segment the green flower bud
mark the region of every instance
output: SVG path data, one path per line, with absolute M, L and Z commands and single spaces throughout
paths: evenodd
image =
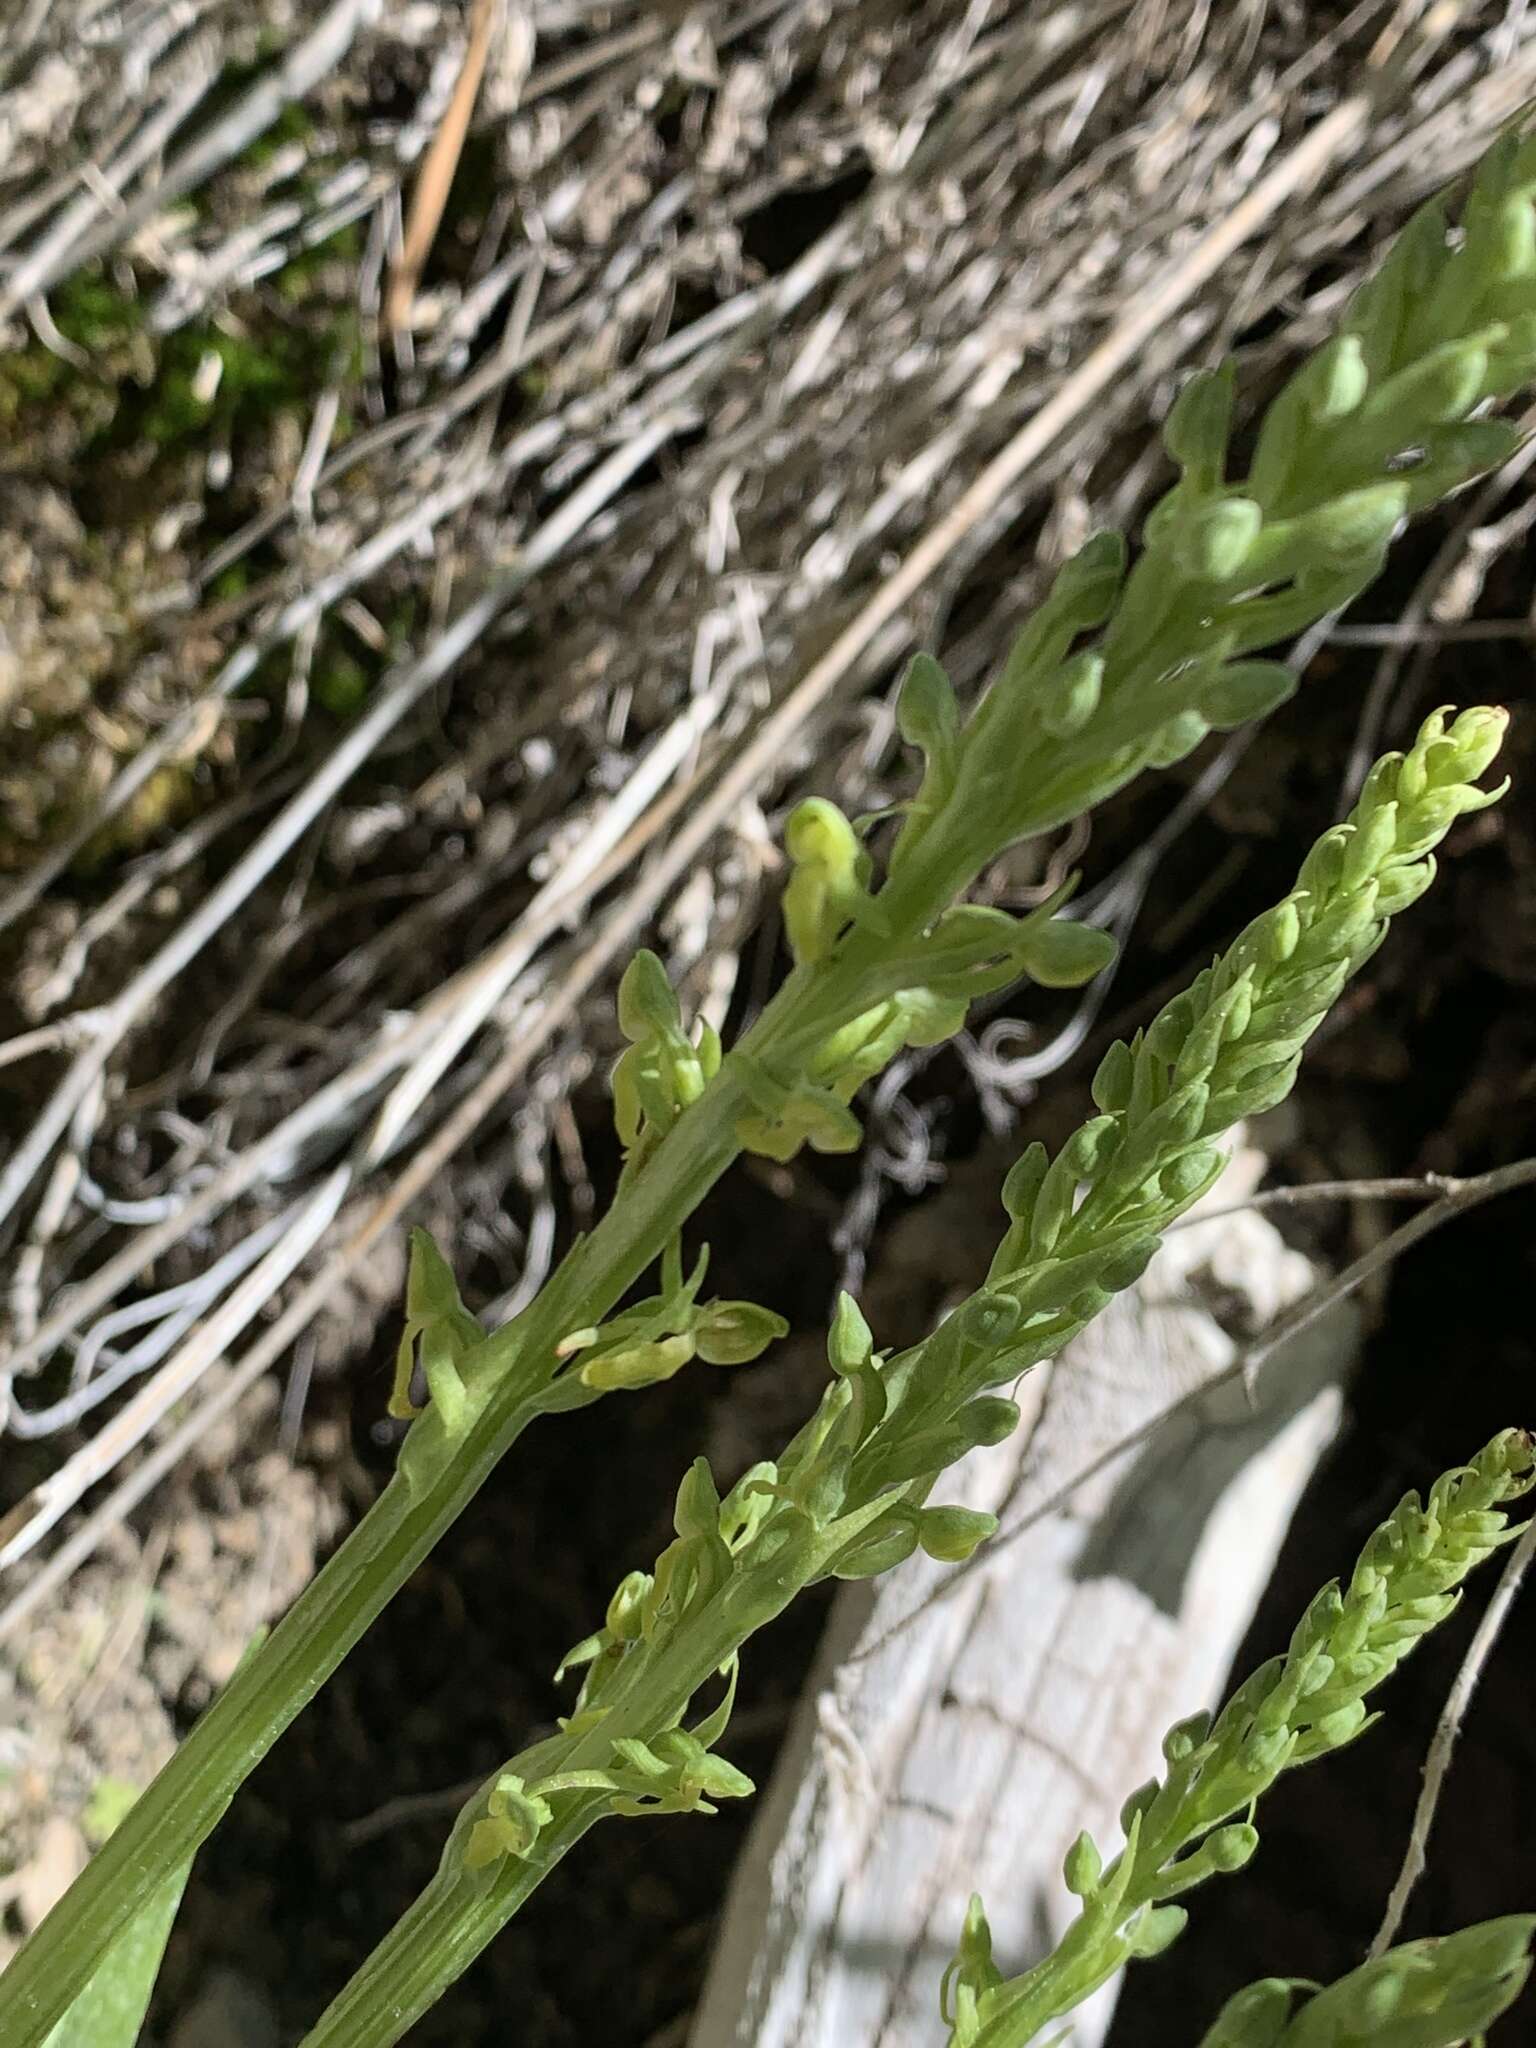
M 1417 427 L 1460 420 L 1480 399 L 1488 366 L 1487 350 L 1481 338 L 1454 340 L 1434 348 L 1378 388 L 1366 407 L 1367 416 L 1404 425 L 1404 439 L 1413 440 Z
M 1354 1700 L 1318 1720 L 1312 1728 L 1313 1739 L 1327 1749 L 1339 1748 L 1353 1740 L 1363 1729 L 1369 1716 L 1364 1700 Z
M 621 978 L 618 994 L 618 1021 L 624 1036 L 634 1043 L 681 1028 L 681 1015 L 678 1001 L 660 959 L 648 949 L 641 949 L 633 957 Z
M 1010 1169 L 1004 1181 L 1001 1198 L 1005 1211 L 1015 1223 L 1028 1225 L 1032 1219 L 1037 1198 L 1050 1163 L 1046 1148 L 1040 1141 L 1033 1141 Z
M 1132 1827 L 1151 1806 L 1161 1789 L 1160 1781 L 1154 1778 L 1145 1782 L 1129 1795 L 1120 1809 L 1119 1822 L 1123 1834 L 1129 1839 Z
M 904 742 L 920 749 L 931 760 L 948 760 L 959 733 L 960 718 L 957 699 L 947 674 L 931 654 L 920 652 L 911 659 L 900 686 L 897 701 L 897 725 Z
M 956 1328 L 965 1343 L 985 1349 L 991 1349 L 1003 1344 L 1014 1334 L 1021 1318 L 1020 1305 L 1016 1298 L 999 1290 L 983 1289 L 971 1297 L 955 1311 Z
M 1257 1829 L 1249 1823 L 1241 1822 L 1219 1827 L 1208 1837 L 1202 1847 L 1202 1852 L 1209 1860 L 1214 1870 L 1227 1875 L 1244 1868 L 1256 1851 L 1259 1841 Z
M 1067 1889 L 1077 1897 L 1086 1897 L 1093 1891 L 1099 1880 L 1102 1870 L 1102 1859 L 1091 1837 L 1085 1832 L 1080 1832 L 1067 1852 L 1063 1866 L 1063 1876 Z
M 1090 721 L 1098 707 L 1105 664 L 1101 656 L 1088 650 L 1071 658 L 1045 687 L 1039 701 L 1039 716 L 1046 733 L 1063 740 L 1081 731 Z
M 1159 1196 L 1168 1204 L 1182 1208 L 1192 1203 L 1211 1186 L 1226 1164 L 1227 1155 L 1217 1147 L 1202 1145 L 1184 1153 L 1161 1173 L 1158 1183 Z
M 749 1362 L 759 1357 L 769 1344 L 786 1337 L 790 1326 L 784 1317 L 748 1301 L 720 1301 L 708 1303 L 698 1316 L 693 1331 L 698 1356 L 708 1364 L 727 1366 Z
M 1109 1162 L 1120 1138 L 1120 1123 L 1117 1117 L 1106 1114 L 1092 1119 L 1077 1129 L 1064 1148 L 1064 1153 L 1077 1177 L 1083 1180 L 1090 1180 Z
M 1438 867 L 1432 856 L 1425 856 L 1421 861 L 1402 864 L 1391 869 L 1381 879 L 1376 902 L 1377 913 L 1383 917 L 1394 916 L 1420 899 L 1434 882 Z
M 1263 522 L 1261 507 L 1248 497 L 1228 496 L 1206 503 L 1179 521 L 1170 542 L 1176 566 L 1187 576 L 1204 582 L 1223 583 L 1239 575 L 1259 536 Z
M 1195 489 L 1204 492 L 1221 487 L 1231 424 L 1235 386 L 1235 363 L 1229 360 L 1216 370 L 1197 373 L 1181 389 L 1165 421 L 1162 438 L 1167 452 Z
M 1408 485 L 1397 481 L 1371 485 L 1345 493 L 1305 516 L 1304 523 L 1309 548 L 1337 560 L 1355 556 L 1387 544 L 1407 510 Z
M 1069 612 L 1076 630 L 1089 630 L 1104 623 L 1115 604 L 1126 569 L 1127 549 L 1124 536 L 1108 529 L 1095 534 L 1065 563 L 1053 581 L 1049 601 Z
M 1168 1731 L 1163 1740 L 1162 1751 L 1165 1761 L 1174 1764 L 1185 1762 L 1207 1741 L 1211 1731 L 1212 1717 L 1208 1711 L 1202 1710 L 1175 1724 Z
M 968 1402 L 959 1412 L 959 1418 L 973 1447 L 991 1447 L 1007 1439 L 1019 1425 L 1022 1411 L 1014 1401 L 1000 1396 L 983 1396 Z
M 1158 1249 L 1160 1240 L 1149 1238 L 1110 1254 L 1099 1267 L 1097 1285 L 1110 1294 L 1121 1292 L 1140 1280 Z
M 828 1336 L 828 1361 L 833 1373 L 843 1378 L 869 1365 L 873 1355 L 873 1336 L 867 1321 L 854 1298 L 845 1291 L 840 1291 Z
M 967 1560 L 979 1545 L 993 1535 L 997 1528 L 997 1517 L 992 1514 L 952 1506 L 924 1509 L 918 1516 L 918 1540 L 925 1553 L 936 1561 L 958 1563 Z
M 1292 2008 L 1292 1986 L 1286 1979 L 1269 1979 L 1259 1981 L 1236 1994 L 1224 2005 L 1216 2021 L 1200 2042 L 1199 2048 L 1279 2048 Z
M 810 964 L 824 958 L 863 894 L 860 876 L 863 860 L 862 849 L 851 824 L 835 804 L 820 798 L 807 798 L 794 807 L 785 824 L 785 848 L 794 866 L 781 900 L 785 929 L 797 962 Z
M 1092 1084 L 1092 1097 L 1097 1106 L 1104 1112 L 1119 1112 L 1125 1109 L 1130 1100 L 1134 1063 L 1130 1048 L 1122 1041 L 1116 1040 L 1106 1051 L 1095 1073 Z
M 1466 710 L 1456 717 L 1446 736 L 1454 745 L 1454 759 L 1430 775 L 1432 786 L 1441 786 L 1453 780 L 1471 783 L 1480 777 L 1500 751 L 1509 724 L 1509 712 L 1501 707 L 1479 707 Z
M 582 1384 L 599 1391 L 632 1390 L 659 1383 L 673 1377 L 694 1355 L 695 1346 L 692 1334 L 679 1334 L 665 1339 L 641 1342 L 594 1354 L 578 1370 Z
M 1358 335 L 1345 332 L 1323 346 L 1299 374 L 1307 409 L 1316 422 L 1325 423 L 1341 419 L 1356 410 L 1366 396 L 1369 378 Z
M 897 1520 L 882 1520 L 853 1539 L 827 1566 L 830 1575 L 841 1580 L 853 1580 L 876 1576 L 897 1566 L 911 1556 L 918 1546 L 918 1531 L 915 1517 Z
M 1269 714 L 1293 694 L 1299 681 L 1295 672 L 1281 663 L 1245 660 L 1221 669 L 1212 683 L 1202 692 L 1198 707 L 1201 717 L 1215 730 L 1226 731 Z
M 1145 752 L 1148 765 L 1158 769 L 1172 766 L 1187 756 L 1205 736 L 1209 728 L 1205 720 L 1198 711 L 1189 708 L 1173 717 L 1157 730 L 1146 744 Z
M 1255 1730 L 1244 1742 L 1239 1753 L 1239 1767 L 1247 1778 L 1267 1783 L 1282 1770 L 1297 1740 L 1295 1733 L 1286 1727 Z
M 1279 965 L 1289 960 L 1295 952 L 1301 935 L 1301 920 L 1298 905 L 1294 898 L 1288 898 L 1262 920 L 1266 958 L 1271 964 Z
M 621 1580 L 610 1601 L 605 1616 L 605 1627 L 616 1641 L 625 1642 L 638 1639 L 641 1632 L 644 1604 L 652 1585 L 652 1575 L 636 1569 Z
M 1128 1953 L 1138 1958 L 1149 1959 L 1165 1952 L 1185 1929 L 1188 1917 L 1184 1908 L 1174 1905 L 1146 1908 L 1137 1918 L 1129 1931 Z
M 673 1525 L 679 1537 L 717 1536 L 721 1503 L 707 1460 L 701 1456 L 695 1459 L 679 1485 L 674 1508 Z
M 1019 932 L 1017 956 L 1024 972 L 1040 986 L 1051 988 L 1075 988 L 1087 982 L 1109 965 L 1116 952 L 1115 941 L 1108 933 L 1081 922 L 1057 917 L 1026 924 Z

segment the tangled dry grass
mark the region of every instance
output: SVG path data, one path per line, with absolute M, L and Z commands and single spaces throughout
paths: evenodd
M 897 770 L 887 683 L 905 650 L 937 644 L 962 690 L 977 688 L 1044 571 L 1095 522 L 1130 523 L 1160 477 L 1150 425 L 1179 374 L 1237 345 L 1250 393 L 1283 370 L 1411 204 L 1475 157 L 1536 84 L 1536 27 L 1523 6 L 1179 0 L 740 0 L 740 4 L 260 0 L 28 0 L 0 55 L 0 714 L 5 720 L 0 941 L 9 969 L 0 1219 L 11 1234 L 4 1330 L 7 1594 L 0 1630 L 14 1630 L 264 1373 L 355 1359 L 398 1290 L 398 1219 L 423 1204 L 460 1249 L 476 1304 L 502 1316 L 538 1287 L 561 1225 L 591 1200 L 570 1093 L 610 1048 L 610 978 L 643 930 L 714 1019 L 757 1000 L 772 945 L 759 917 L 776 863 L 772 815 L 812 786 L 871 810 Z M 1465 617 L 1492 556 L 1525 533 L 1524 509 L 1496 525 L 1509 475 L 1471 505 L 1422 605 Z M 1412 708 L 1413 655 L 1388 648 L 1360 750 Z M 885 1172 L 923 1173 L 897 1075 L 878 1106 Z M 1039 1070 L 979 1048 L 975 1078 L 996 1105 Z M 1157 844 L 1098 909 L 1128 919 Z

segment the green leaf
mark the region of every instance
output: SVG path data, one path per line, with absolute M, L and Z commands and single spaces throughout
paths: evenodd
M 45 2048 L 136 2048 L 164 1951 L 191 1867 L 187 1862 L 160 1884 L 112 1944 L 71 2006 L 46 2039 Z

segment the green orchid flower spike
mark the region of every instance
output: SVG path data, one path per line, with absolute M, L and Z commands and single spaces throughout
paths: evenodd
M 1106 1866 L 1088 1835 L 1079 1836 L 1064 1860 L 1064 1882 L 1083 1902 L 1079 1917 L 1045 1962 L 1008 1981 L 993 1966 L 980 1903 L 974 1901 L 945 1993 L 951 2048 L 1027 2048 L 1130 1960 L 1159 1954 L 1176 1939 L 1188 1917 L 1176 1900 L 1213 1876 L 1242 1869 L 1260 1845 L 1252 1814 L 1281 1772 L 1341 1749 L 1372 1725 L 1368 1699 L 1426 1634 L 1454 1612 L 1463 1580 L 1521 1530 L 1509 1526 L 1508 1509 L 1536 1485 L 1536 1448 L 1527 1432 L 1508 1429 L 1468 1466 L 1442 1475 L 1424 1502 L 1410 1492 L 1365 1547 L 1348 1582 L 1324 1587 L 1298 1624 L 1286 1653 L 1258 1668 L 1215 1717 L 1200 1713 L 1171 1729 L 1163 1744 L 1166 1773 L 1130 1794 L 1121 1813 L 1126 1845 Z M 1517 1924 L 1522 1949 L 1534 1922 L 1520 1921 L 1481 1945 L 1468 1936 L 1437 1965 L 1421 1945 L 1379 1960 L 1321 1995 L 1288 2023 L 1289 2000 L 1269 1986 L 1254 1987 L 1224 2013 L 1204 2048 L 1283 2040 L 1291 2048 L 1354 2048 L 1369 2041 L 1419 2048 L 1465 2038 L 1419 2023 L 1435 2013 L 1473 2010 L 1491 1989 L 1512 1999 L 1524 1976 L 1505 1939 Z M 1350 2016 L 1375 2014 L 1378 2032 L 1349 2032 Z

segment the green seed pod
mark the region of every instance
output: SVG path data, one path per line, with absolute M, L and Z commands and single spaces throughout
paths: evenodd
M 1079 1833 L 1067 1852 L 1063 1864 L 1063 1876 L 1066 1887 L 1074 1896 L 1087 1897 L 1097 1885 L 1102 1872 L 1102 1859 L 1090 1835 L 1084 1831 Z
M 1203 719 L 1217 731 L 1229 731 L 1245 723 L 1266 716 L 1294 694 L 1299 679 L 1294 671 L 1280 663 L 1246 660 L 1223 668 L 1200 696 L 1198 708 Z
M 951 1506 L 923 1509 L 918 1516 L 918 1542 L 928 1556 L 939 1562 L 959 1563 L 968 1559 L 980 1544 L 994 1534 L 998 1525 L 996 1515 Z

